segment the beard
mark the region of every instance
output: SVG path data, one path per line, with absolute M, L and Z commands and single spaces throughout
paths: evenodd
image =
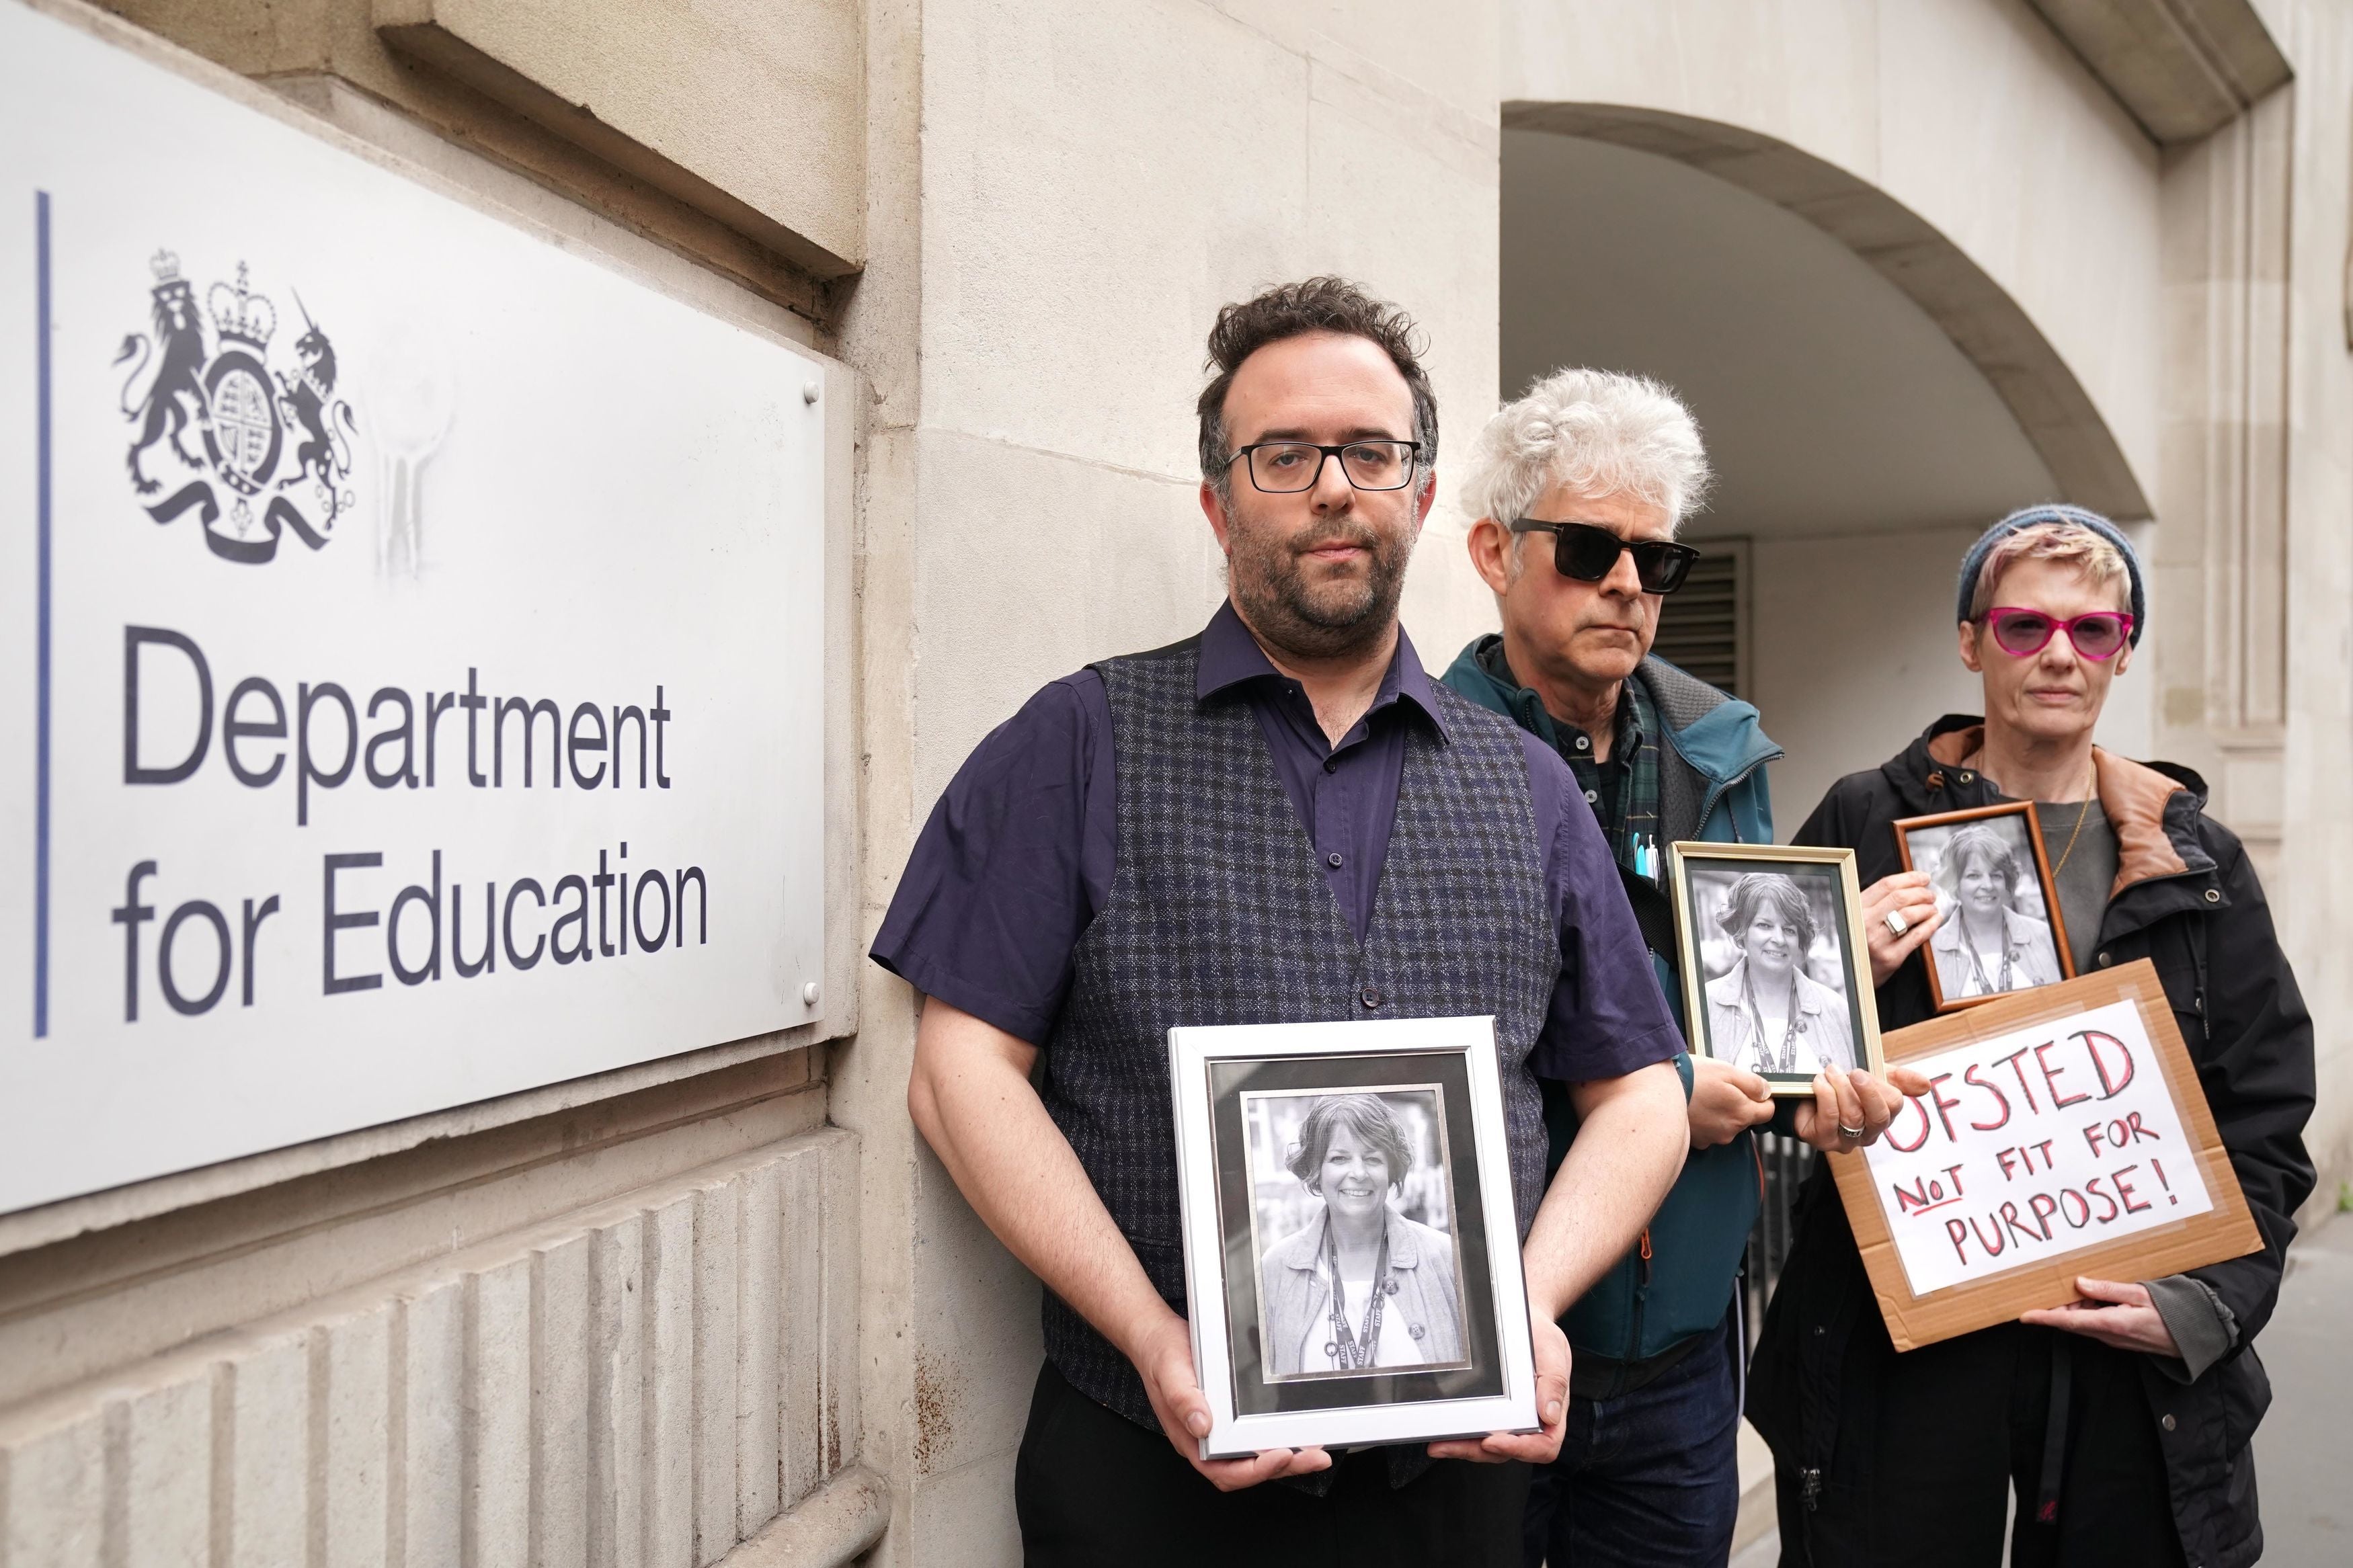
M 1277 528 L 1249 517 L 1241 505 L 1229 508 L 1229 587 L 1239 612 L 1257 634 L 1290 655 L 1321 659 L 1357 652 L 1379 641 L 1395 621 L 1414 541 L 1410 529 L 1386 532 L 1350 514 L 1324 518 L 1297 535 L 1285 538 Z M 1308 552 L 1336 542 L 1364 550 L 1364 570 L 1335 574 L 1309 562 Z

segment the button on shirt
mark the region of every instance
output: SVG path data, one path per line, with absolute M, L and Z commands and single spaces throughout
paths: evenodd
M 1108 700 L 1101 677 L 1090 668 L 1050 684 L 982 742 L 951 782 L 915 843 L 871 956 L 923 991 L 1036 1046 L 1047 1042 L 1072 980 L 1074 945 L 1110 893 L 1116 852 L 1115 752 Z M 1370 709 L 1335 745 L 1327 741 L 1300 685 L 1276 670 L 1229 604 L 1201 634 L 1198 700 L 1250 703 L 1273 766 L 1315 851 L 1331 892 L 1360 943 L 1369 926 L 1402 786 L 1406 725 L 1421 724 L 1443 742 L 1446 728 L 1429 679 L 1404 633 Z M 1683 1048 L 1599 827 L 1563 761 L 1543 742 L 1523 733 L 1537 839 L 1564 963 L 1530 1068 L 1542 1076 L 1577 1082 L 1615 1077 L 1671 1058 Z
M 1582 728 L 1552 716 L 1520 682 L 1504 657 L 1501 637 L 1490 637 L 1480 644 L 1478 657 L 1482 667 L 1508 689 L 1520 689 L 1542 720 L 1532 727 L 1552 743 L 1566 763 L 1620 862 L 1630 869 L 1638 868 L 1637 846 L 1646 839 L 1655 847 L 1660 826 L 1658 737 L 1662 726 L 1642 681 L 1632 678 L 1622 682 L 1614 714 L 1609 760 L 1598 761 L 1591 735 Z

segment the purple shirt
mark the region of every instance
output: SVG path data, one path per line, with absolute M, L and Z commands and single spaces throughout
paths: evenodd
M 948 786 L 918 838 L 870 956 L 921 990 L 1036 1046 L 1047 1042 L 1073 976 L 1072 949 L 1111 889 L 1117 842 L 1113 745 L 1107 692 L 1092 668 L 1050 683 L 982 742 Z M 1229 603 L 1201 634 L 1198 684 L 1202 700 L 1235 689 L 1251 704 L 1271 758 L 1324 869 L 1326 882 L 1360 942 L 1368 926 L 1400 795 L 1407 724 L 1447 732 L 1428 677 L 1403 631 L 1370 710 L 1335 746 L 1328 743 L 1299 684 L 1276 671 Z M 1538 1075 L 1577 1083 L 1619 1076 L 1673 1057 L 1683 1048 L 1604 839 L 1567 765 L 1546 742 L 1523 731 L 1535 826 L 1564 963 L 1530 1067 Z

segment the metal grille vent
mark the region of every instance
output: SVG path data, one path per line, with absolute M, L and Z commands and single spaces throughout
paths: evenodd
M 1653 653 L 1700 679 L 1736 696 L 1744 696 L 1747 668 L 1747 542 L 1745 539 L 1699 542 L 1704 555 L 1694 564 L 1683 586 L 1664 599 Z

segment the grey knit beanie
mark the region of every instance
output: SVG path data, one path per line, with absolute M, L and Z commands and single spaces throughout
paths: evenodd
M 2116 547 L 2126 564 L 2129 582 L 2129 609 L 2134 620 L 2130 641 L 2137 647 L 2147 625 L 2142 565 L 2132 543 L 2113 521 L 2091 510 L 2064 503 L 2046 503 L 2015 510 L 1984 531 L 1964 555 L 1958 578 L 1957 622 L 1968 621 L 1979 575 L 1991 551 L 2001 539 L 2022 529 L 2042 523 L 2074 524 L 2094 532 Z

